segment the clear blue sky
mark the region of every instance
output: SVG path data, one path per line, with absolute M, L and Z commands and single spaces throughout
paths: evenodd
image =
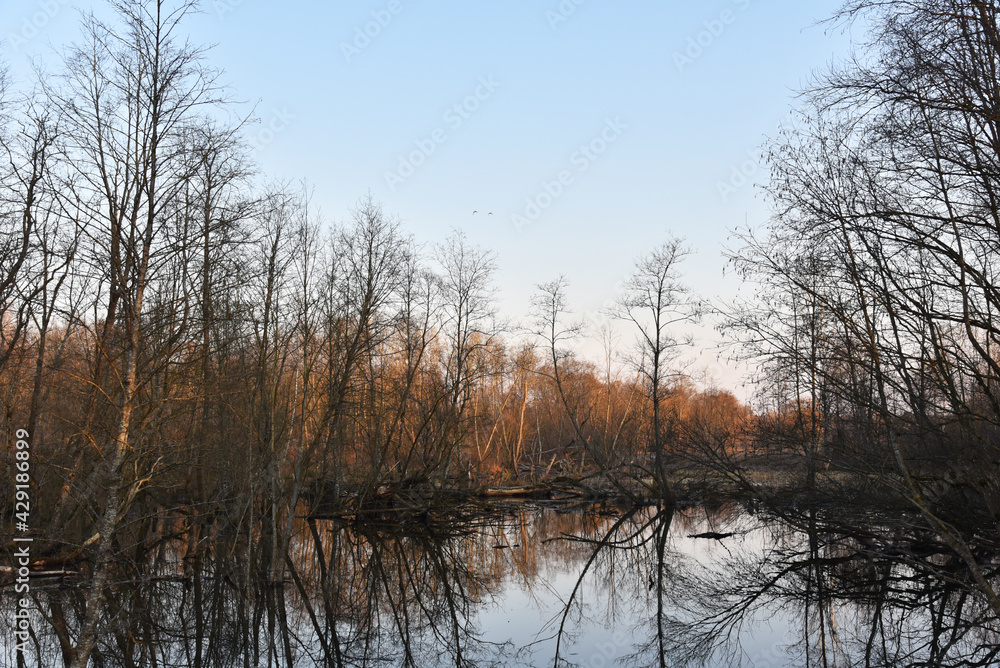
M 719 193 L 732 175 L 788 117 L 795 92 L 815 71 L 848 52 L 849 35 L 814 25 L 839 7 L 839 0 L 717 0 L 684 3 L 647 0 L 506 0 L 502 1 L 414 0 L 278 3 L 259 0 L 217 0 L 188 23 L 193 41 L 217 44 L 210 56 L 240 98 L 256 104 L 261 123 L 251 130 L 259 144 L 258 159 L 265 173 L 284 179 L 308 179 L 326 219 L 341 220 L 354 202 L 370 190 L 420 241 L 439 242 L 454 228 L 463 228 L 474 242 L 497 251 L 503 310 L 522 318 L 534 285 L 563 273 L 570 279 L 572 304 L 578 313 L 597 312 L 627 274 L 634 258 L 674 231 L 697 250 L 685 266 L 689 281 L 705 298 L 732 297 L 739 286 L 723 274 L 722 246 L 732 228 L 763 223 L 768 209 L 752 184 Z M 73 38 L 77 29 L 77 9 L 103 5 L 87 0 L 0 1 L 4 59 L 17 76 L 27 76 L 26 59 Z M 718 366 L 711 350 L 698 361 L 729 386 L 737 374 Z M 24 35 L 26 19 L 42 27 L 11 49 L 11 35 Z M 704 347 L 714 346 L 714 334 L 709 326 L 702 329 Z M 747 181 L 766 179 L 765 170 L 757 169 Z

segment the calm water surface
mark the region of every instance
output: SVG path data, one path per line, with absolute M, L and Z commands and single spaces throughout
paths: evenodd
M 382 522 L 299 521 L 281 584 L 272 585 L 253 568 L 246 537 L 211 526 L 201 539 L 162 543 L 139 568 L 125 569 L 110 593 L 96 665 L 101 666 L 546 666 L 948 666 L 997 665 L 1000 628 L 985 604 L 970 592 L 961 565 L 907 517 L 855 516 L 846 521 L 841 511 L 788 509 L 771 513 L 736 503 L 669 510 L 602 505 L 574 508 L 516 504 L 488 516 L 470 516 L 458 522 L 424 514 Z M 38 611 L 33 622 L 37 642 L 28 665 L 60 666 L 59 619 L 74 627 L 83 585 L 69 580 L 35 581 Z M 14 665 L 9 632 L 4 644 L 4 665 Z M 2 601 L 9 620 L 13 597 Z

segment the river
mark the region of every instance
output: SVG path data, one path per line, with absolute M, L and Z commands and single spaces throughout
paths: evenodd
M 761 508 L 752 503 L 727 502 L 668 510 L 613 505 L 509 504 L 487 513 L 397 515 L 380 521 L 298 520 L 285 570 L 274 583 L 249 567 L 248 535 L 226 535 L 224 526 L 211 527 L 195 541 L 188 535 L 160 543 L 144 563 L 120 569 L 108 598 L 94 666 L 310 667 L 335 666 L 920 666 L 997 665 L 1000 627 L 966 580 L 961 564 L 912 517 L 826 508 Z M 60 666 L 59 624 L 78 615 L 83 582 L 54 577 L 31 582 L 36 604 L 28 666 Z M 9 631 L 4 638 L 4 665 L 16 666 Z M 14 597 L 3 597 L 4 618 L 10 621 Z

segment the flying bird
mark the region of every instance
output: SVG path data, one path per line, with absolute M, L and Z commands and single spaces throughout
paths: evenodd
M 489 212 L 488 215 L 491 216 L 493 215 L 493 212 Z
M 478 213 L 478 212 L 479 211 L 475 210 L 471 213 L 474 215 Z

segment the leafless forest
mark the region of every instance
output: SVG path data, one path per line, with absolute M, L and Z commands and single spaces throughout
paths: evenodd
M 309 187 L 267 181 L 255 167 L 245 131 L 253 122 L 214 68 L 211 53 L 189 43 L 184 24 L 195 3 L 115 0 L 115 21 L 83 20 L 81 38 L 28 90 L 0 85 L 0 425 L 3 508 L 15 508 L 16 441 L 29 440 L 34 568 L 81 568 L 89 578 L 72 615 L 57 606 L 47 610 L 67 666 L 87 666 L 101 622 L 105 592 L 121 563 L 139 564 L 160 542 L 182 538 L 195 554 L 209 532 L 244 534 L 254 569 L 276 582 L 285 578 L 295 514 L 421 512 L 480 495 L 560 493 L 671 504 L 703 495 L 750 495 L 762 499 L 836 499 L 861 506 L 911 509 L 959 562 L 967 587 L 1000 616 L 994 575 L 1000 513 L 1000 5 L 976 0 L 853 0 L 830 23 L 834 27 L 863 21 L 868 28 L 853 60 L 828 69 L 798 98 L 795 116 L 766 148 L 771 180 L 762 184 L 774 211 L 766 225 L 740 232 L 727 259 L 754 290 L 752 300 L 708 304 L 684 279 L 685 241 L 672 237 L 638 259 L 603 332 L 586 330 L 573 311 L 573 286 L 557 276 L 536 290 L 527 322 L 514 323 L 497 310 L 494 255 L 455 232 L 439 245 L 411 237 L 392 212 L 363 192 L 341 223 L 325 223 L 311 208 Z M 718 321 L 728 353 L 755 368 L 757 395 L 749 406 L 724 389 L 700 386 L 685 373 L 686 323 Z M 604 359 L 582 359 L 570 349 L 585 336 L 604 340 Z

